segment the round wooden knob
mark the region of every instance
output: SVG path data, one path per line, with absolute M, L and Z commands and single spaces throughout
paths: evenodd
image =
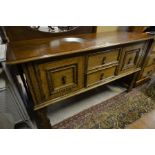
M 62 84 L 66 84 L 66 76 L 62 76 L 62 80 L 61 78 L 62 81 Z
M 104 74 L 103 72 L 100 76 L 100 80 L 103 80 L 104 76 Z
M 102 64 L 105 64 L 106 57 L 103 57 L 102 60 Z
M 149 77 L 152 73 L 152 70 L 151 70 L 147 72 L 147 74 Z
M 132 58 L 129 58 L 128 63 L 129 65 L 131 62 Z

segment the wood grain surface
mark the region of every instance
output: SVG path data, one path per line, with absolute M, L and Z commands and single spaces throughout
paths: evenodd
M 63 37 L 38 39 L 28 40 L 21 41 L 11 42 L 8 44 L 7 55 L 7 64 L 16 64 L 37 60 L 44 59 L 52 57 L 61 56 L 75 53 L 84 52 L 88 52 L 88 50 L 92 50 L 97 49 L 109 47 L 128 43 L 137 42 L 150 39 L 154 37 L 154 36 L 148 34 L 142 33 L 138 33 L 118 32 L 106 32 L 104 33 L 94 33 L 78 35 L 72 35 L 67 37 L 71 37 L 80 38 L 84 39 L 84 41 L 79 43 L 75 42 L 64 42 Z

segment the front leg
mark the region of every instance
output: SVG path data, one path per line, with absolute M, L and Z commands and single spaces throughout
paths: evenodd
M 127 92 L 131 91 L 134 86 L 137 79 L 137 77 L 139 73 L 139 71 L 135 73 L 134 72 L 133 77 L 131 81 L 127 91 L 129 91 Z
M 52 127 L 50 123 L 50 121 L 47 116 L 46 112 L 46 108 L 42 109 L 40 109 L 36 111 L 35 112 L 35 118 L 37 126 L 39 129 L 51 129 Z

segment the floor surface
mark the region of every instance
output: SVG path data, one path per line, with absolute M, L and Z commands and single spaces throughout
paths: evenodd
M 61 106 L 56 108 L 53 111 L 53 108 L 48 108 L 48 115 L 47 115 L 50 120 L 51 124 L 53 125 L 58 123 L 82 111 L 100 103 L 117 95 L 125 91 L 126 89 L 125 87 L 114 83 L 113 84 L 109 84 L 104 87 L 95 89 L 96 90 L 89 93 L 87 93 L 84 95 L 75 97 L 72 99 L 64 101 L 65 102 L 65 106 L 62 106 L 63 103 L 61 103 Z
M 146 114 L 145 114 L 139 119 L 131 124 L 127 126 L 127 129 L 155 129 L 155 109 L 150 112 Z

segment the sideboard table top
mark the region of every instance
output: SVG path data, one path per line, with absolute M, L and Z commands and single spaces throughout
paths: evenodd
M 88 50 L 92 50 L 96 49 L 105 48 L 118 45 L 129 43 L 142 41 L 155 38 L 153 37 L 155 36 L 144 33 L 119 32 L 106 32 L 102 33 L 93 33 L 87 34 L 75 35 L 64 37 L 49 38 L 37 39 L 20 41 L 12 42 L 8 43 L 6 62 L 8 64 L 18 64 L 32 61 L 37 60 L 44 59 L 52 57 L 61 56 L 71 54 L 88 51 Z M 74 42 L 77 38 L 81 41 L 79 42 Z

